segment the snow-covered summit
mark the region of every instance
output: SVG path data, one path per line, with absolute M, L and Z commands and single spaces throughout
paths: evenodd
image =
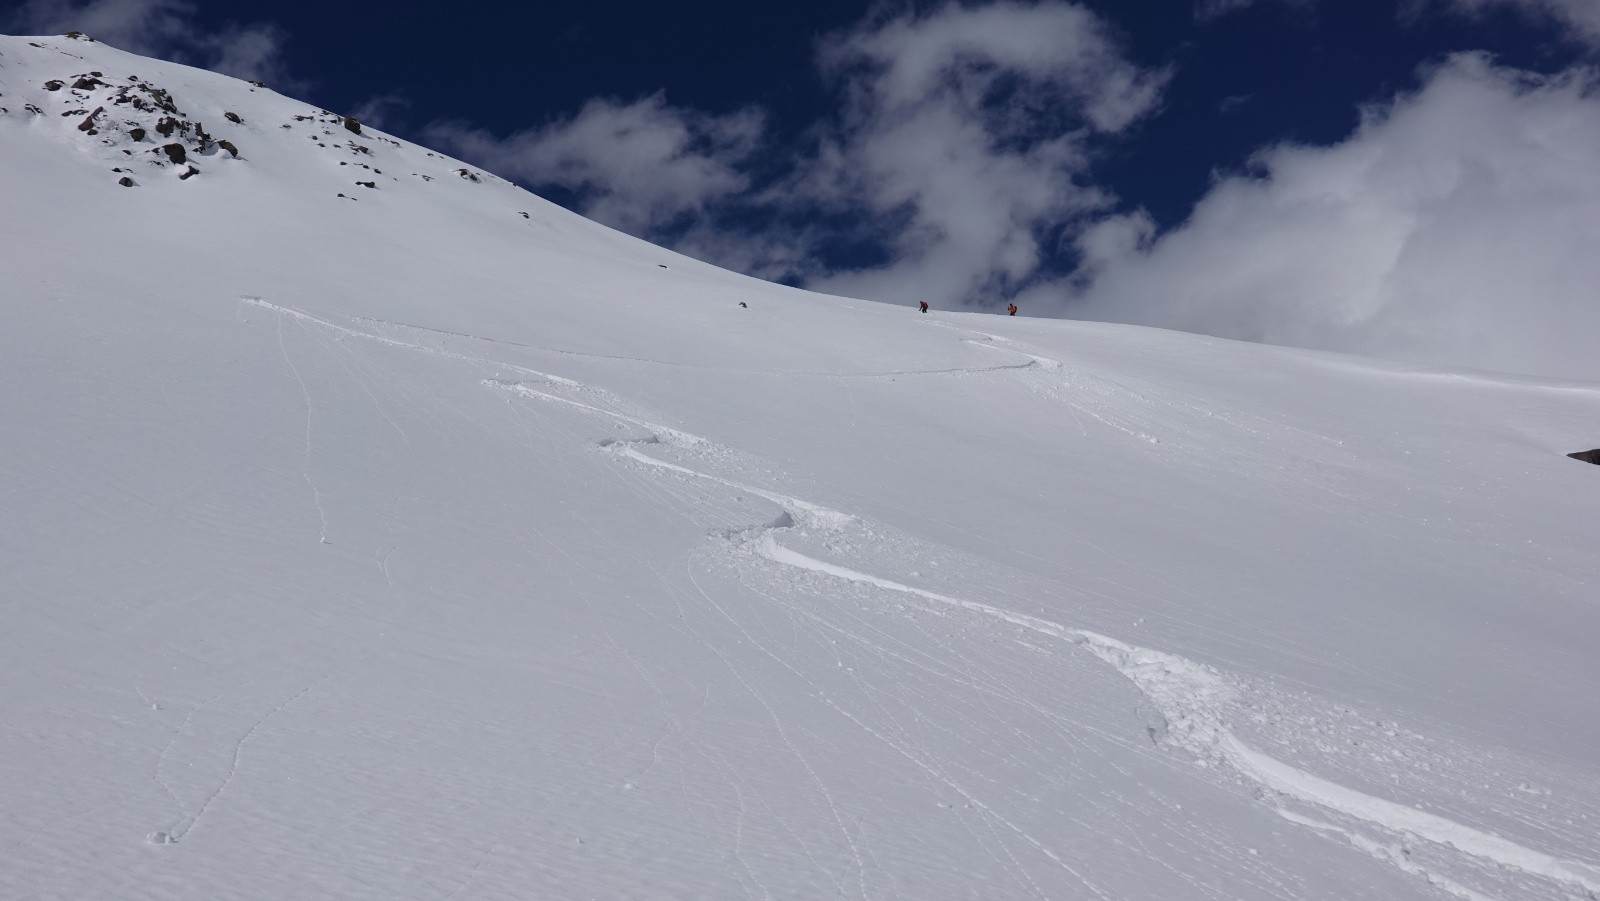
M 1600 497 L 1600 470 L 1564 455 L 1600 444 L 1600 386 L 1407 367 L 1138 328 L 934 312 L 807 294 L 724 272 L 588 222 L 474 168 L 263 88 L 75 38 L 0 38 L 0 247 L 4 247 L 0 429 L 0 894 L 10 897 L 1583 898 L 1600 894 L 1599 574 L 1588 529 Z

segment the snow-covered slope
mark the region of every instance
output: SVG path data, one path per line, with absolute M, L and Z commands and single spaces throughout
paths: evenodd
M 801 293 L 722 272 L 589 223 L 470 167 L 248 84 L 68 38 L 0 38 L 0 379 L 0 896 L 64 898 L 1582 898 L 1600 896 L 1600 588 L 1592 533 L 1600 470 L 1562 456 L 1600 444 L 1600 386 L 1412 368 L 1126 327 L 935 313 Z

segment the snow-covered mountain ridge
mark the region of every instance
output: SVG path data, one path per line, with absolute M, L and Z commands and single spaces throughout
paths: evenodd
M 0 166 L 6 175 L 0 546 L 6 729 L 0 733 L 0 888 L 14 897 L 1590 897 L 1600 894 L 1600 680 L 1591 521 L 1600 471 L 1562 456 L 1596 444 L 1600 386 L 1412 368 L 1135 328 L 939 313 L 806 294 L 726 273 L 594 225 L 473 168 L 262 88 L 77 39 L 0 37 Z

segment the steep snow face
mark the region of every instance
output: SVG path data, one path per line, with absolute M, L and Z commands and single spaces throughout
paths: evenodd
M 1124 327 L 936 313 L 795 292 L 719 271 L 581 220 L 488 174 L 255 86 L 68 38 L 0 38 L 0 247 L 6 248 L 0 359 L 0 685 L 0 893 L 8 897 L 1583 898 L 1600 895 L 1600 676 L 1593 523 L 1600 471 L 1562 455 L 1600 440 L 1600 386 L 1413 368 Z

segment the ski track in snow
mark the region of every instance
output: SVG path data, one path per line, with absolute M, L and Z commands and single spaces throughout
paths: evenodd
M 350 320 L 384 328 L 390 328 L 500 345 L 561 356 L 655 365 L 747 375 L 800 376 L 870 379 L 913 375 L 973 374 L 1012 370 L 1025 370 L 1041 366 L 1060 369 L 1060 364 L 1038 357 L 1031 358 L 1030 362 L 978 367 L 951 367 L 932 369 L 912 369 L 845 372 L 834 370 L 798 370 L 742 369 L 685 362 L 576 351 L 505 340 L 368 317 L 352 316 Z
M 776 536 L 797 527 L 840 534 L 861 524 L 859 517 L 778 492 L 674 463 L 640 451 L 649 446 L 702 451 L 721 448 L 699 436 L 555 393 L 564 390 L 588 395 L 617 406 L 626 405 L 612 392 L 552 374 L 484 358 L 368 333 L 254 297 L 239 300 L 348 336 L 520 373 L 534 382 L 484 378 L 482 384 L 514 395 L 559 404 L 646 430 L 650 436 L 637 439 L 605 438 L 596 443 L 617 458 L 689 479 L 702 480 L 765 499 L 784 511 L 770 522 L 721 534 L 731 547 L 746 546 L 771 563 L 971 612 L 1082 648 L 1129 680 L 1160 716 L 1150 735 L 1158 744 L 1184 751 L 1206 767 L 1225 767 L 1257 786 L 1258 796 L 1288 822 L 1320 832 L 1336 834 L 1357 849 L 1449 893 L 1474 901 L 1490 897 L 1414 860 L 1405 845 L 1420 840 L 1488 865 L 1551 881 L 1573 897 L 1600 898 L 1600 866 L 1538 851 L 1493 833 L 1365 793 L 1312 774 L 1248 746 L 1228 726 L 1224 707 L 1237 693 L 1236 687 L 1210 666 L 1167 653 L 1133 645 L 1105 635 L 975 601 L 938 593 L 809 556 L 780 544 Z M 1061 362 L 1005 347 L 1009 339 L 978 333 L 968 342 L 1026 356 L 1029 363 L 984 369 L 1061 371 Z M 1284 808 L 1293 802 L 1363 823 L 1395 838 L 1381 843 L 1350 828 Z M 476 341 L 490 339 L 363 319 L 374 325 L 408 328 Z M 1027 834 L 1018 834 L 1058 865 L 1065 865 L 1048 847 Z M 870 734 L 878 734 L 853 714 L 834 708 Z M 1109 422 L 1113 426 L 1152 443 L 1155 439 Z M 968 795 L 966 800 L 987 811 L 981 801 Z M 1012 825 L 991 811 L 1000 824 Z M 203 804 L 189 825 L 205 811 Z
M 310 466 L 312 451 L 312 438 L 313 408 L 308 388 L 298 369 L 291 360 L 284 343 L 282 328 L 282 316 L 277 321 L 277 336 L 279 348 L 284 360 L 299 386 L 304 399 L 306 418 L 302 464 L 302 477 L 312 492 L 314 504 L 319 518 L 319 539 L 322 544 L 328 544 L 328 523 L 320 490 L 310 476 Z

